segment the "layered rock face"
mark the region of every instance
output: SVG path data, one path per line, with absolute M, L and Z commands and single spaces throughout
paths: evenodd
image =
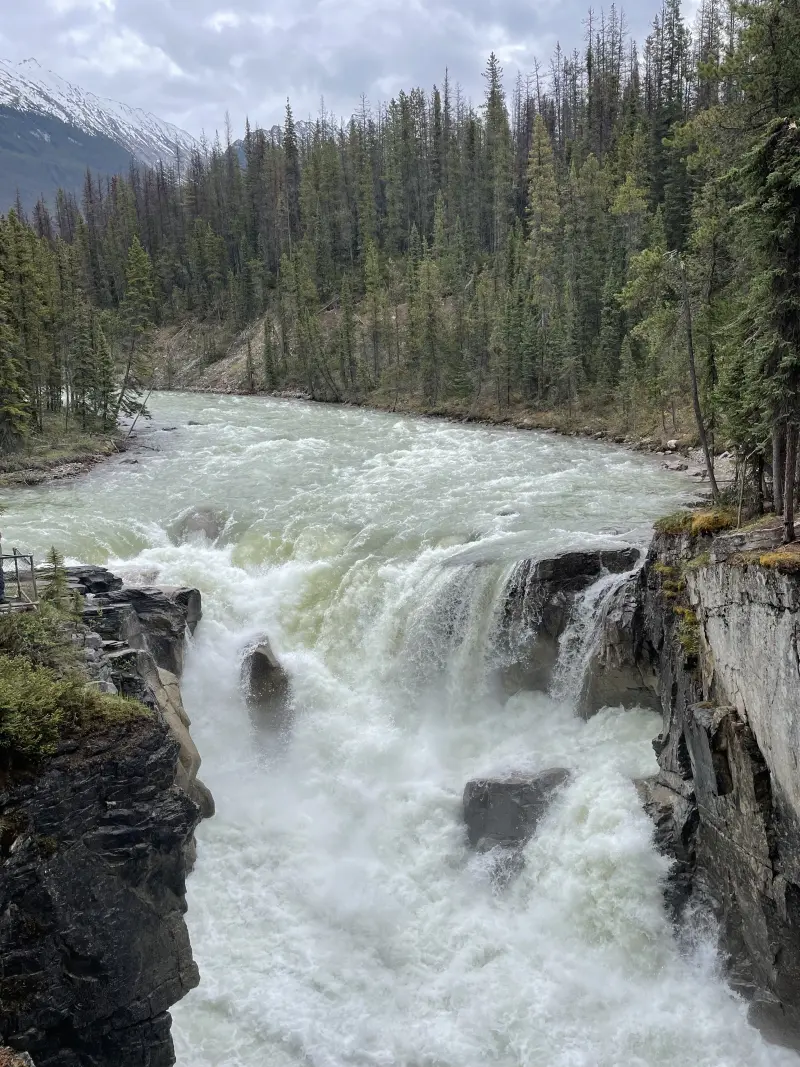
M 719 923 L 722 945 L 729 955 L 731 982 L 752 999 L 751 1017 L 770 1037 L 800 1047 L 800 661 L 800 584 L 796 578 L 747 561 L 747 542 L 739 535 L 699 539 L 661 535 L 654 541 L 640 587 L 642 631 L 630 634 L 640 659 L 657 668 L 665 727 L 656 743 L 661 770 L 647 789 L 647 806 L 657 823 L 657 843 L 676 860 L 667 896 L 678 915 L 687 901 L 710 908 Z
M 176 675 L 161 664 L 181 668 L 185 630 L 200 616 L 197 591 L 126 591 L 109 572 L 86 568 L 70 573 L 71 583 L 96 597 L 86 601 L 85 620 L 93 630 L 82 636 L 89 670 L 99 685 L 139 698 L 155 712 L 62 746 L 58 753 L 27 773 L 14 773 L 0 783 L 0 1036 L 11 1049 L 29 1054 L 37 1067 L 167 1067 L 174 1063 L 168 1008 L 199 982 L 184 921 L 186 877 L 194 858 L 194 831 L 202 816 L 213 813 L 213 801 L 196 776 L 200 758 L 191 740 Z

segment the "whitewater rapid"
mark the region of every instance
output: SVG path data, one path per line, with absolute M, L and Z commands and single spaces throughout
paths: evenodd
M 686 484 L 648 460 L 592 443 L 287 402 L 225 397 L 162 395 L 154 402 L 156 420 L 133 464 L 117 459 L 75 483 L 8 495 L 3 527 L 6 541 L 41 553 L 53 541 L 73 559 L 107 563 L 131 582 L 198 585 L 205 615 L 188 656 L 182 691 L 218 814 L 198 830 L 198 863 L 189 883 L 187 919 L 203 982 L 172 1012 L 179 1067 L 787 1067 L 799 1059 L 762 1041 L 723 982 L 712 946 L 678 947 L 664 911 L 660 887 L 668 865 L 652 848 L 652 827 L 640 808 L 632 779 L 652 773 L 658 718 L 643 710 L 606 709 L 586 723 L 572 713 L 582 662 L 603 586 L 587 593 L 585 614 L 572 622 L 551 694 L 502 695 L 494 680 L 495 627 L 504 584 L 516 561 L 582 546 L 644 543 L 651 520 L 685 498 Z M 473 775 L 568 766 L 574 774 L 527 847 L 525 869 L 503 894 L 496 891 L 485 864 L 467 849 L 461 819 L 462 786 Z M 239 655 L 248 641 L 266 634 L 293 678 L 292 728 L 273 734 L 254 728 L 239 691 Z M 216 509 L 226 526 L 218 542 L 175 543 L 173 522 L 198 505 Z

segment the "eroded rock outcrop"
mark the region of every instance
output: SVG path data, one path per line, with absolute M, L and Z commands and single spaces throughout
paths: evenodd
M 200 761 L 180 695 L 178 676 L 156 661 L 182 666 L 182 646 L 191 614 L 200 615 L 197 591 L 125 591 L 113 576 L 104 577 L 95 567 L 69 571 L 69 583 L 87 593 L 84 621 L 91 628 L 75 635 L 84 648 L 89 674 L 100 687 L 141 700 L 154 713 L 104 728 L 82 740 L 63 743 L 56 754 L 35 767 L 5 775 L 0 784 L 0 1038 L 14 1050 L 30 1053 L 37 1067 L 167 1067 L 174 1063 L 168 1008 L 199 982 L 184 921 L 186 876 L 194 861 L 194 831 L 200 819 L 213 813 L 213 799 L 196 777 Z
M 158 666 L 179 676 L 183 671 L 186 631 L 192 632 L 200 618 L 199 593 L 195 590 L 122 587 L 94 597 L 86 606 L 87 619 L 91 618 L 93 627 L 107 640 L 115 640 L 150 653 Z

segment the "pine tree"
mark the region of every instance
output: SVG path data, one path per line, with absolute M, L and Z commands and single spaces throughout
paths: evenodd
M 373 382 L 377 384 L 381 373 L 382 359 L 383 331 L 382 326 L 385 314 L 384 305 L 384 296 L 377 250 L 375 244 L 370 240 L 366 250 L 364 270 L 364 286 L 367 326 L 365 340 L 368 351 L 367 362 L 371 365 Z
M 785 541 L 794 541 L 795 460 L 800 419 L 800 132 L 795 121 L 786 118 L 774 121 L 752 149 L 739 173 L 747 198 L 743 209 L 747 233 L 757 250 L 759 270 L 751 282 L 746 313 L 759 355 L 762 404 L 771 417 L 775 456 L 784 455 L 783 511 L 785 518 Z M 780 503 L 780 484 L 776 488 L 776 506 Z M 778 483 L 780 464 L 775 462 L 775 476 Z
M 136 235 L 129 249 L 125 274 L 125 294 L 120 307 L 121 331 L 125 352 L 124 370 L 115 409 L 115 421 L 121 411 L 129 414 L 135 409 L 136 401 L 142 390 L 149 368 L 146 358 L 148 337 L 153 324 L 155 305 L 151 261 Z
M 274 336 L 274 323 L 269 315 L 264 318 L 262 356 L 264 387 L 266 391 L 272 391 L 277 388 L 278 380 Z
M 491 53 L 484 74 L 486 85 L 485 109 L 486 147 L 486 177 L 488 188 L 488 249 L 496 254 L 504 246 L 510 222 L 511 200 L 511 140 L 506 100 L 502 82 L 503 70 L 496 55 Z
M 532 288 L 532 313 L 529 318 L 530 341 L 535 361 L 535 368 L 530 369 L 536 380 L 536 393 L 539 404 L 543 404 L 549 383 L 548 363 L 559 289 L 558 266 L 558 250 L 561 215 L 557 189 L 553 151 L 549 135 L 541 115 L 536 115 L 528 167 L 528 246 L 529 270 Z

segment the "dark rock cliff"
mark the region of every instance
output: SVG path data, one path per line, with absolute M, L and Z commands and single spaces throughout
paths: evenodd
M 213 812 L 213 800 L 196 777 L 199 759 L 189 736 L 176 675 L 182 665 L 184 633 L 199 620 L 199 595 L 194 591 L 128 591 L 109 573 L 87 568 L 70 571 L 71 584 L 88 594 L 83 620 L 92 628 L 75 637 L 84 643 L 88 669 L 98 684 L 141 700 L 152 709 L 152 715 L 110 727 L 80 741 L 70 742 L 34 768 L 7 774 L 0 782 L 0 1043 L 29 1054 L 37 1067 L 167 1067 L 174 1063 L 168 1008 L 199 982 L 184 921 L 186 877 L 194 858 L 194 831 L 201 818 Z

